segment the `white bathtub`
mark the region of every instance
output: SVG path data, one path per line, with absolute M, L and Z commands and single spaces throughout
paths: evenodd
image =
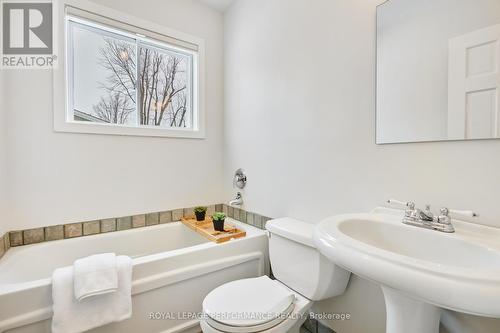
M 190 317 L 192 313 L 200 313 L 202 301 L 206 294 L 219 285 L 237 279 L 260 276 L 268 273 L 268 247 L 267 236 L 264 231 L 236 221 L 229 220 L 248 232 L 246 237 L 220 244 L 210 242 L 179 222 L 131 230 L 12 248 L 0 261 L 0 332 L 25 333 L 49 333 L 52 313 L 51 286 L 51 273 L 56 268 L 71 265 L 75 259 L 96 253 L 111 252 L 128 255 L 133 258 L 133 313 L 132 318 L 123 322 L 107 325 L 91 331 L 95 333 L 114 332 L 126 333 L 171 332 L 199 332 L 198 318 Z M 154 314 L 155 320 L 149 317 Z

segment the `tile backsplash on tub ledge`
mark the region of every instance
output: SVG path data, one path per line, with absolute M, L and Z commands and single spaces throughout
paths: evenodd
M 10 246 L 10 240 L 9 233 L 7 233 L 0 237 L 0 258 L 9 250 Z
M 264 230 L 266 222 L 272 219 L 271 218 L 255 213 L 244 210 L 243 209 L 230 206 L 223 204 L 223 212 L 229 217 L 239 221 L 256 227 Z
M 0 258 L 12 247 L 35 244 L 44 242 L 96 235 L 97 234 L 122 231 L 131 229 L 151 226 L 179 221 L 182 217 L 187 216 L 194 215 L 193 208 L 183 208 L 160 212 L 146 213 L 137 215 L 73 223 L 48 226 L 30 229 L 11 231 L 0 237 Z M 268 217 L 224 204 L 207 205 L 207 214 L 210 215 L 217 211 L 225 212 L 226 216 L 261 229 L 264 229 L 266 222 L 272 218 Z

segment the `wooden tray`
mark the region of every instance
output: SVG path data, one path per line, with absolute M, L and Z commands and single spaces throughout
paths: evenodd
M 230 240 L 234 238 L 240 238 L 246 236 L 246 232 L 237 228 L 232 224 L 226 221 L 224 224 L 224 232 L 214 230 L 213 225 L 212 219 L 210 217 L 206 217 L 205 221 L 197 221 L 195 217 L 185 217 L 181 218 L 182 223 L 200 234 L 211 241 L 218 243 L 222 243 Z

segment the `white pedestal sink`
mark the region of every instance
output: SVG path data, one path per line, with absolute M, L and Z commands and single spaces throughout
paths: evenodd
M 314 236 L 315 243 L 320 252 L 336 264 L 358 275 L 381 285 L 385 297 L 387 317 L 386 333 L 438 333 L 441 308 L 482 316 L 500 317 L 500 229 L 462 222 L 454 221 L 456 231 L 453 235 L 406 225 L 401 222 L 402 215 L 399 211 L 387 210 L 383 213 L 339 215 L 324 220 L 316 228 Z M 386 212 L 398 212 L 390 214 Z

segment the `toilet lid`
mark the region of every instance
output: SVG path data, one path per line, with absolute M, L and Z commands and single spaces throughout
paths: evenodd
M 208 294 L 203 302 L 203 312 L 214 321 L 225 325 L 237 327 L 247 327 L 258 326 L 271 322 L 275 325 L 283 320 L 291 311 L 295 297 L 294 293 L 279 282 L 271 279 L 264 275 L 263 277 L 239 280 L 227 283 L 215 289 Z

